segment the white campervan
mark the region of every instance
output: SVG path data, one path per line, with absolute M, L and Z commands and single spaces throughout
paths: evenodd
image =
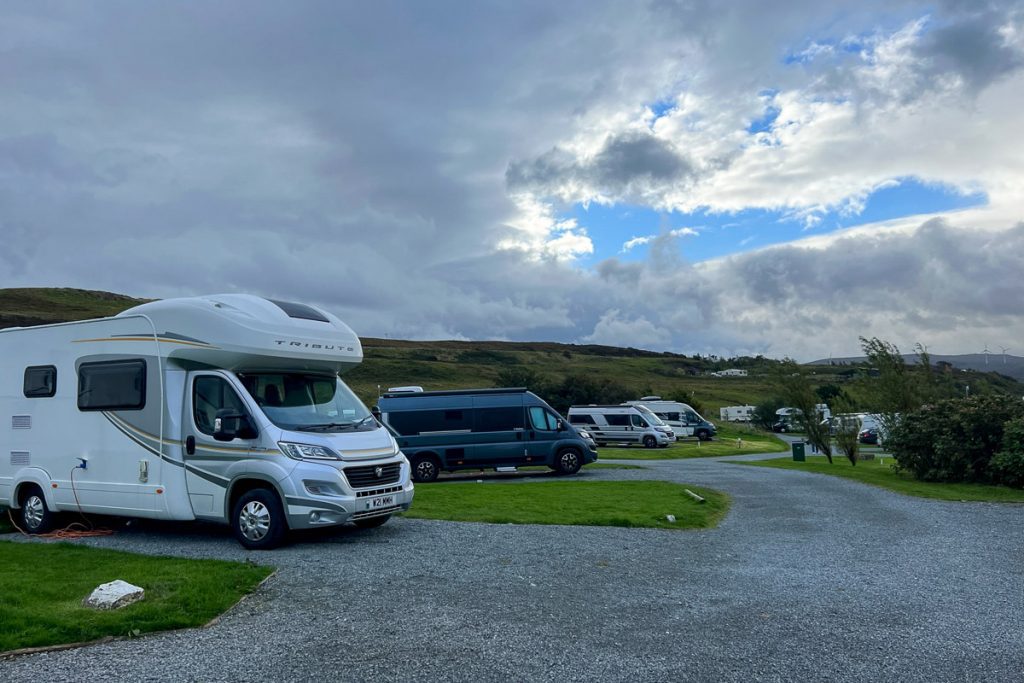
M 351 523 L 366 527 L 382 525 L 395 512 L 408 509 L 414 495 L 409 465 L 394 440 L 338 376 L 363 360 L 357 335 L 337 317 L 311 306 L 244 295 L 231 294 L 151 302 L 105 319 L 0 331 L 0 420 L 0 506 L 17 509 L 19 526 L 36 534 L 52 527 L 54 512 L 71 511 L 172 520 L 202 519 L 229 523 L 242 546 L 267 549 L 281 542 L 287 530 Z
M 685 403 L 663 400 L 658 396 L 646 396 L 639 400 L 626 402 L 626 405 L 641 406 L 648 409 L 659 417 L 663 422 L 671 427 L 677 437 L 688 437 L 695 436 L 702 441 L 710 440 L 717 432 L 716 426 L 704 418 L 691 407 Z
M 666 425 L 652 412 L 641 406 L 615 405 L 583 405 L 570 407 L 567 415 L 569 422 L 577 428 L 586 430 L 599 446 L 614 443 L 641 444 L 648 448 L 665 447 L 676 440 L 673 430 Z

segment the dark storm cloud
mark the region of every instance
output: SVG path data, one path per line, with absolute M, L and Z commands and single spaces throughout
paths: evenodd
M 952 24 L 935 28 L 927 33 L 916 50 L 917 57 L 921 57 L 924 73 L 932 78 L 951 73 L 960 75 L 970 90 L 979 91 L 998 79 L 1020 68 L 1024 63 L 1024 56 L 1018 48 L 1008 43 L 999 30 L 1007 18 L 1004 13 L 989 12 L 979 16 L 971 16 Z

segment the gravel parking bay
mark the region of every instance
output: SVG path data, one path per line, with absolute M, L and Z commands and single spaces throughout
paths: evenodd
M 733 508 L 717 529 L 691 532 L 574 527 L 493 525 L 398 519 L 379 529 L 307 536 L 273 553 L 245 553 L 224 531 L 203 527 L 129 531 L 83 543 L 138 552 L 253 560 L 278 566 L 278 575 L 212 627 L 0 661 L 0 680 L 447 680 L 470 681 L 543 680 L 762 680 L 1008 681 L 1024 679 L 1024 506 L 950 503 L 915 499 L 849 481 L 799 472 L 735 466 L 719 459 L 648 462 L 645 470 L 583 470 L 583 479 L 665 479 L 718 488 L 732 496 Z

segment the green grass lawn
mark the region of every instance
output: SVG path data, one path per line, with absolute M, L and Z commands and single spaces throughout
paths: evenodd
M 61 543 L 22 543 L 0 542 L 0 652 L 23 648 L 94 640 L 107 636 L 122 636 L 201 625 L 227 610 L 272 572 L 272 568 L 233 562 L 144 556 Z M 99 611 L 81 606 L 82 601 L 96 586 L 119 578 L 146 589 L 145 600 L 115 611 Z
M 728 496 L 714 490 L 659 481 L 552 481 L 524 483 L 441 483 L 417 487 L 416 500 L 405 516 L 428 519 L 497 523 L 637 527 L 668 529 L 710 528 L 716 525 L 728 508 Z M 685 487 L 707 499 L 706 503 L 698 503 L 684 492 Z M 677 518 L 675 524 L 665 520 L 669 513 Z
M 790 446 L 771 435 L 728 425 L 721 427 L 715 440 L 708 442 L 699 442 L 692 440 L 679 441 L 666 448 L 658 449 L 647 449 L 640 446 L 635 446 L 622 448 L 610 447 L 599 448 L 599 457 L 603 459 L 647 460 L 677 459 L 763 453 L 786 452 Z
M 788 458 L 743 462 L 737 464 L 814 472 L 842 477 L 885 488 L 912 496 L 952 501 L 974 501 L 1024 503 L 1024 490 L 977 484 L 924 482 L 914 479 L 910 474 L 894 472 L 892 468 L 894 460 L 890 457 L 859 462 L 855 467 L 844 458 L 835 458 L 831 466 L 823 456 L 808 456 L 807 462 L 796 462 Z

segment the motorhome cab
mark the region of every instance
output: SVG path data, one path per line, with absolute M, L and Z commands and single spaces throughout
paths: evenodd
M 648 448 L 665 447 L 677 440 L 672 430 L 652 412 L 643 406 L 617 405 L 582 405 L 571 406 L 568 412 L 568 419 L 575 427 L 587 430 L 599 446 L 610 443 L 641 444 Z
M 648 396 L 636 401 L 627 401 L 626 405 L 642 406 L 653 412 L 666 424 L 670 426 L 677 437 L 689 437 L 694 436 L 703 441 L 709 440 L 718 432 L 715 425 L 701 416 L 698 412 L 685 403 L 663 400 L 658 396 Z
M 425 392 L 419 387 L 398 387 L 383 395 L 378 401 L 381 420 L 395 432 L 400 446 L 412 465 L 414 481 L 432 482 L 442 470 L 506 468 L 527 465 L 545 465 L 561 474 L 574 474 L 584 465 L 597 460 L 596 446 L 588 434 L 565 423 L 555 410 L 534 394 L 522 388 L 433 391 Z
M 352 330 L 335 316 L 310 306 L 232 294 L 152 302 L 106 319 L 0 331 L 0 413 L 6 422 L 0 461 L 0 505 L 16 509 L 19 525 L 28 532 L 42 533 L 53 525 L 55 512 L 80 509 L 84 512 L 172 520 L 211 520 L 230 524 L 242 546 L 269 549 L 282 541 L 287 530 L 351 523 L 366 527 L 382 525 L 394 513 L 408 508 L 414 495 L 409 464 L 388 431 L 382 428 L 338 375 L 362 361 L 361 343 Z

